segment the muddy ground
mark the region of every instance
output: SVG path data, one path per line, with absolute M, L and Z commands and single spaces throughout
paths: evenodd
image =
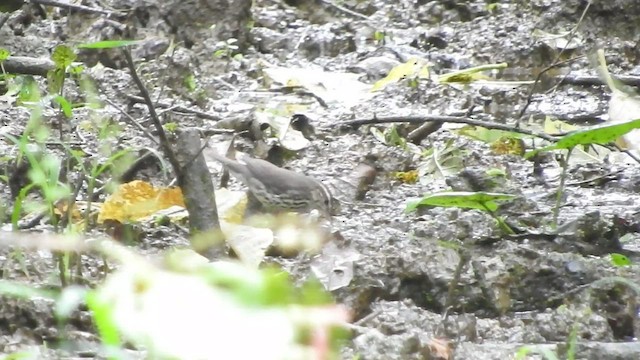
M 558 156 L 546 155 L 534 163 L 517 155 L 497 154 L 488 144 L 460 134 L 449 123 L 411 145 L 399 146 L 374 135 L 390 128 L 391 124 L 352 126 L 339 124 L 354 119 L 440 115 L 453 115 L 541 130 L 546 116 L 579 125 L 594 125 L 607 120 L 610 92 L 602 84 L 559 84 L 563 76 L 597 76 L 590 56 L 601 46 L 613 75 L 640 76 L 640 3 L 634 0 L 594 1 L 583 16 L 587 1 L 355 1 L 232 1 L 106 1 L 84 1 L 82 5 L 109 10 L 110 15 L 31 5 L 9 14 L 0 31 L 0 45 L 13 55 L 48 58 L 54 46 L 122 38 L 145 40 L 132 51 L 140 74 L 154 98 L 172 108 L 163 119 L 182 128 L 196 127 L 211 135 L 211 145 L 230 141 L 230 135 L 214 133 L 220 127 L 246 130 L 272 116 L 306 115 L 315 130 L 308 143 L 296 140 L 277 144 L 268 129 L 238 136 L 237 146 L 260 157 L 282 154 L 272 149 L 288 148 L 286 165 L 330 184 L 343 209 L 333 220 L 337 246 L 354 254 L 347 263 L 353 270 L 352 280 L 332 291 L 337 302 L 347 305 L 354 313 L 353 339 L 342 351 L 343 359 L 437 359 L 437 345 L 449 347 L 455 359 L 510 359 L 524 345 L 537 345 L 565 357 L 569 335 L 576 329 L 578 359 L 640 359 L 638 293 L 614 277 L 640 282 L 639 256 L 640 164 L 615 157 L 577 158 L 569 163 L 557 230 L 551 227 L 561 169 Z M 80 311 L 61 334 L 47 302 L 3 299 L 0 303 L 0 353 L 35 347 L 43 358 L 94 356 L 98 342 L 89 314 Z M 131 97 L 138 94 L 120 51 L 80 51 L 102 101 L 101 119 L 118 125 L 122 131 L 113 148 L 158 149 L 117 107 L 150 129 L 146 107 Z M 546 74 L 528 102 L 531 84 L 441 84 L 428 79 L 397 79 L 375 93 L 356 88 L 351 81 L 370 86 L 387 75 L 391 69 L 415 57 L 428 61 L 433 76 L 485 64 L 508 63 L 507 69 L 484 73 L 494 80 L 530 81 L 552 63 L 571 59 Z M 447 190 L 506 192 L 517 196 L 501 208 L 500 215 L 523 231 L 509 236 L 485 212 L 455 208 L 424 208 L 412 213 L 404 212 L 407 202 L 428 193 Z M 2 278 L 53 288 L 60 286 L 50 252 L 27 252 L 18 260 L 13 249 L 1 248 Z M 67 134 L 65 138 L 91 154 L 100 146 L 100 138 L 87 129 L 88 110 L 78 109 L 73 119 L 62 123 L 54 110 L 44 113 L 45 122 Z M 142 230 L 146 236 L 133 246 L 148 255 L 188 243 L 187 235 L 170 225 Z M 21 135 L 30 112 L 0 101 L 2 134 Z M 267 262 L 280 264 L 300 281 L 313 275 L 313 254 L 301 254 L 293 258 L 270 257 Z M 363 198 L 355 199 L 351 181 L 359 164 L 371 165 L 377 176 Z M 14 146 L 7 140 L 1 144 L 6 178 L 12 178 Z M 154 162 L 135 176 L 162 185 L 166 180 Z M 99 278 L 103 270 L 98 259 L 82 256 L 87 279 Z M 612 266 L 610 253 L 624 254 L 632 261 L 630 266 Z M 416 182 L 402 181 L 394 174 L 418 169 L 420 176 Z M 12 207 L 10 183 L 1 182 L 5 207 Z M 407 137 L 417 124 L 396 123 L 400 137 Z M 70 85 L 66 96 L 82 98 L 77 86 Z M 50 231 L 45 219 L 33 231 Z M 355 73 L 333 80 L 327 73 Z M 275 76 L 269 69 L 284 68 L 285 76 Z M 502 174 L 497 179 L 487 175 L 490 169 Z M 214 177 L 221 170 L 213 164 Z

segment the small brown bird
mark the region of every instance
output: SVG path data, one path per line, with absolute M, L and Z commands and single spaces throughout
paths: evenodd
M 281 211 L 308 212 L 315 209 L 328 216 L 334 214 L 334 200 L 328 188 L 321 182 L 305 175 L 289 170 L 281 168 L 267 161 L 253 158 L 243 153 L 237 153 L 236 161 L 214 152 L 213 157 L 226 166 L 233 175 L 245 184 L 256 199 L 269 211 Z

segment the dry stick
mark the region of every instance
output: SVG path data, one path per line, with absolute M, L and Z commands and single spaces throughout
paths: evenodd
M 570 43 L 573 39 L 589 8 L 590 8 L 591 2 L 587 2 L 587 4 L 578 21 L 575 27 L 570 31 L 568 39 L 565 45 L 557 55 L 553 61 L 551 66 L 539 73 L 528 95 L 525 105 L 519 114 L 518 119 L 522 118 L 522 117 L 531 103 L 532 97 L 537 84 L 540 80 L 543 73 L 556 66 L 565 62 L 558 63 L 558 61 Z
M 10 16 L 10 14 L 0 14 L 0 29 L 4 25 L 9 18 Z
M 199 132 L 194 129 L 187 129 L 178 135 L 178 155 L 174 153 L 154 107 L 148 91 L 138 76 L 129 49 L 125 49 L 124 53 L 133 79 L 137 85 L 148 108 L 151 119 L 156 129 L 161 146 L 176 174 L 178 185 L 182 191 L 189 216 L 189 220 L 192 246 L 197 252 L 211 260 L 222 255 L 224 249 L 219 245 L 224 244 L 224 238 L 221 232 L 217 211 L 213 183 L 204 158 L 200 149 L 200 139 Z
M 339 126 L 357 126 L 373 124 L 398 123 L 414 123 L 437 122 L 459 123 L 482 127 L 489 129 L 501 130 L 511 132 L 520 133 L 533 136 L 552 142 L 558 141 L 558 137 L 527 129 L 523 129 L 513 126 L 508 125 L 471 119 L 463 117 L 440 115 L 428 115 L 426 116 L 407 116 L 379 117 L 357 119 L 340 122 L 333 124 Z
M 336 9 L 354 17 L 369 21 L 370 20 L 367 16 L 357 12 L 349 9 L 334 2 L 329 0 L 321 0 L 321 2 Z
M 72 4 L 67 2 L 63 2 L 52 0 L 30 0 L 31 3 L 47 6 L 51 6 L 80 12 L 89 13 L 95 13 L 109 16 L 116 15 L 124 15 L 124 14 L 102 9 L 81 5 Z
M 189 229 L 192 247 L 199 253 L 210 259 L 218 258 L 223 255 L 224 247 L 224 237 L 220 230 L 220 226 L 216 206 L 215 194 L 213 182 L 202 151 L 200 132 L 195 129 L 186 129 L 178 135 L 177 155 L 183 170 L 181 180 L 184 200 L 189 216 Z
M 640 164 L 640 158 L 639 158 L 631 151 L 627 149 L 623 149 L 618 145 L 614 143 L 613 146 L 616 149 L 621 152 L 623 152 L 633 159 L 635 161 Z
M 162 102 L 158 102 L 154 105 L 160 108 L 172 108 L 178 112 L 190 113 L 195 115 L 201 118 L 206 119 L 217 121 L 221 120 L 220 116 L 213 115 L 202 111 L 190 109 L 182 106 L 174 106 L 174 105 Z M 143 97 L 132 95 L 127 95 L 127 99 L 136 103 L 141 103 L 145 105 L 146 101 Z
M 522 118 L 522 117 L 528 108 L 532 101 L 532 98 L 536 88 L 536 86 L 540 81 L 543 75 L 547 72 L 556 67 L 572 62 L 576 60 L 584 57 L 584 55 L 574 58 L 568 59 L 560 62 L 556 62 L 556 61 L 539 72 L 528 94 L 527 99 L 524 106 L 518 115 L 518 119 Z M 558 84 L 562 84 L 565 77 L 558 82 Z
M 110 105 L 116 109 L 123 115 L 124 115 L 126 119 L 128 119 L 131 124 L 139 129 L 144 134 L 150 139 L 157 144 L 159 144 L 158 140 L 143 126 L 130 115 L 121 107 L 111 100 L 107 98 L 103 99 Z
M 423 140 L 433 133 L 437 131 L 442 127 L 443 123 L 441 122 L 434 122 L 430 123 L 425 123 L 421 125 L 416 129 L 410 132 L 407 136 L 407 140 L 408 140 L 415 144 L 419 144 Z M 468 117 L 472 116 L 476 105 L 472 105 L 464 112 L 464 116 Z
M 83 170 L 79 175 L 72 195 L 68 199 L 66 206 L 68 206 L 60 222 L 61 228 L 66 228 L 72 219 L 72 214 L 76 204 L 76 200 L 78 197 L 79 193 L 86 178 L 86 174 Z M 75 277 L 72 276 L 70 268 L 67 268 L 71 279 L 75 279 L 74 283 L 79 283 L 82 279 L 82 259 L 79 253 L 69 252 L 69 260 L 68 265 L 75 261 L 76 267 L 76 272 Z M 89 222 L 89 217 L 88 212 L 85 212 L 85 216 L 84 218 L 86 222 L 85 226 L 88 230 Z M 64 257 L 64 253 L 60 253 L 63 255 L 59 261 L 64 261 Z M 61 273 L 61 278 L 65 276 Z
M 431 134 L 437 131 L 442 127 L 443 123 L 441 122 L 431 122 L 429 123 L 425 123 L 409 133 L 406 139 L 415 144 L 420 144 L 421 141 L 425 139 Z
M 6 73 L 31 75 L 42 76 L 46 76 L 49 71 L 54 69 L 55 65 L 52 60 L 45 58 L 37 58 L 21 56 L 8 56 L 10 57 L 3 62 L 3 68 Z
M 555 93 L 561 85 L 562 84 L 564 79 L 568 78 L 569 74 L 570 73 L 565 73 L 567 74 L 564 74 L 558 83 L 549 90 L 548 89 L 547 93 Z M 576 57 L 568 60 L 573 61 L 584 57 L 584 55 L 583 55 Z
M 455 293 L 456 289 L 460 282 L 462 272 L 469 262 L 470 258 L 469 252 L 465 249 L 458 250 L 459 261 L 453 274 L 452 279 L 448 285 L 447 294 L 444 307 L 445 309 L 449 309 L 454 303 Z
M 457 123 L 465 124 L 482 127 L 490 129 L 500 130 L 534 136 L 552 142 L 557 142 L 564 134 L 559 134 L 555 136 L 531 130 L 508 125 L 471 119 L 463 117 L 434 115 L 427 115 L 429 116 L 385 117 L 378 118 L 378 117 L 358 119 L 339 122 L 334 124 L 338 126 L 357 126 L 374 124 L 397 123 L 403 122 L 410 123 L 442 122 Z M 621 149 L 619 146 L 615 145 L 618 150 L 625 153 L 635 161 L 640 163 L 640 159 L 628 150 Z
M 153 124 L 156 129 L 161 148 L 167 157 L 171 165 L 179 180 L 178 184 L 180 185 L 181 171 L 181 167 L 171 146 L 164 130 L 161 122 L 155 110 L 155 108 L 148 91 L 137 74 L 130 50 L 127 47 L 123 52 L 127 61 L 127 64 L 130 70 L 130 74 L 137 86 L 148 109 Z
M 159 102 L 160 98 L 164 92 L 165 86 L 166 86 L 166 82 L 162 82 L 156 99 L 155 98 L 155 103 Z M 179 44 L 176 44 L 176 46 L 172 47 L 171 51 L 171 55 L 170 55 L 167 60 L 170 64 L 172 62 Z M 167 76 L 170 66 L 165 66 L 161 71 L 159 78 L 163 78 Z M 174 103 L 168 108 L 173 110 L 174 106 L 174 105 L 177 100 L 175 97 L 172 101 Z
M 572 75 L 568 74 L 559 80 L 559 85 L 566 84 L 586 86 L 594 86 L 607 85 L 600 77 L 591 75 Z M 619 76 L 615 78 L 624 84 L 637 87 L 640 87 L 640 76 L 624 75 Z

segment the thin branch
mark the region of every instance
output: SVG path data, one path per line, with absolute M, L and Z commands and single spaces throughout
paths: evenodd
M 369 21 L 370 20 L 367 16 L 349 9 L 334 2 L 335 1 L 325 0 L 321 0 L 321 2 L 338 10 L 354 17 Z
M 105 97 L 104 101 L 105 101 L 110 105 L 119 111 L 125 118 L 129 120 L 130 123 L 143 133 L 151 140 L 157 144 L 159 144 L 158 140 L 143 126 L 130 115 L 121 107 L 111 100 Z
M 136 84 L 148 108 L 152 122 L 156 129 L 160 143 L 161 148 L 167 157 L 178 179 L 180 179 L 181 169 L 180 163 L 178 161 L 164 130 L 161 122 L 156 112 L 155 108 L 148 91 L 137 74 L 130 50 L 127 48 L 123 50 L 130 72 L 132 78 Z
M 568 75 L 559 80 L 559 85 L 566 84 L 585 86 L 596 86 L 607 85 L 600 77 L 592 75 Z M 626 75 L 615 76 L 617 80 L 626 85 L 640 87 L 640 76 Z
M 640 164 L 640 158 L 639 158 L 631 151 L 630 150 L 621 148 L 619 145 L 614 143 L 613 146 L 616 149 L 621 152 L 623 152 L 633 159 L 635 161 Z
M 574 61 L 576 59 L 565 60 L 567 61 L 557 62 L 561 57 L 566 49 L 573 39 L 579 27 L 587 13 L 592 3 L 589 1 L 586 6 L 582 13 L 580 18 L 577 23 L 569 33 L 569 36 L 565 45 L 561 50 L 556 56 L 551 65 L 539 73 L 528 95 L 527 100 L 519 115 L 519 120 L 523 116 L 530 104 L 537 84 L 540 81 L 542 74 L 554 67 L 558 66 L 570 61 Z
M 171 108 L 175 111 L 178 112 L 194 114 L 198 117 L 205 119 L 218 121 L 222 119 L 218 116 L 214 115 L 198 110 L 191 109 L 181 106 L 175 106 L 175 105 L 163 102 L 156 102 L 155 105 L 159 108 Z M 127 95 L 127 99 L 135 103 L 140 103 L 145 104 L 146 102 L 144 98 L 139 96 L 131 95 Z
M 465 124 L 482 127 L 489 129 L 500 130 L 511 132 L 519 133 L 536 137 L 553 142 L 558 141 L 558 137 L 539 132 L 532 130 L 519 128 L 515 126 L 471 119 L 463 117 L 436 115 L 430 115 L 426 116 L 411 116 L 379 117 L 358 119 L 339 122 L 334 124 L 338 126 L 351 126 L 355 127 L 365 125 L 374 124 L 397 123 L 412 123 L 441 122 Z
M 544 74 L 552 69 L 575 61 L 584 57 L 583 55 L 577 57 L 558 62 L 556 60 L 550 65 L 545 68 L 539 72 L 529 92 L 524 106 L 521 110 L 519 114 L 518 118 L 522 118 L 522 117 L 528 108 L 532 101 L 533 95 L 535 92 L 536 87 L 539 82 Z M 567 76 L 565 76 L 559 81 L 558 85 L 563 83 Z
M 10 16 L 10 14 L 6 14 L 2 13 L 4 14 L 0 14 L 0 29 L 6 23 Z
M 51 6 L 79 12 L 100 14 L 110 16 L 123 16 L 125 13 L 119 13 L 107 10 L 81 5 L 73 4 L 66 2 L 51 0 L 30 0 L 31 3 L 36 4 L 47 6 Z

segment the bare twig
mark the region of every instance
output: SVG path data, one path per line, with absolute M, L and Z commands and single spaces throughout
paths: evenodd
M 0 14 L 0 29 L 4 25 L 9 18 L 10 16 L 10 14 Z
M 158 140 L 143 126 L 130 115 L 121 107 L 111 100 L 107 98 L 103 99 L 110 105 L 116 109 L 129 120 L 130 123 L 137 128 L 142 132 L 151 140 L 157 144 L 159 144 Z
M 367 16 L 349 9 L 334 2 L 335 1 L 327 0 L 321 0 L 321 2 L 338 10 L 354 17 L 362 19 L 367 21 L 371 20 Z
M 587 4 L 581 15 L 581 16 L 577 23 L 569 33 L 569 36 L 565 45 L 561 50 L 556 56 L 551 65 L 540 72 L 537 77 L 528 95 L 527 100 L 519 115 L 519 120 L 523 116 L 530 104 L 537 84 L 540 80 L 542 75 L 547 71 L 552 68 L 563 64 L 567 62 L 573 61 L 576 59 L 565 60 L 567 61 L 557 62 L 561 57 L 575 35 L 579 27 L 587 13 L 589 8 L 590 8 L 591 2 L 587 2 Z
M 164 102 L 156 102 L 154 106 L 161 108 L 173 108 L 174 111 L 178 112 L 194 114 L 198 117 L 205 119 L 217 121 L 221 120 L 220 116 L 213 115 L 206 112 L 201 111 L 187 108 L 182 106 L 178 106 Z M 132 95 L 127 95 L 127 99 L 135 103 L 147 103 L 143 97 Z
M 52 70 L 56 67 L 52 60 L 45 58 L 37 58 L 21 56 L 11 56 L 3 62 L 4 71 L 7 73 L 33 75 L 42 76 L 46 76 L 48 71 Z
M 583 75 L 568 75 L 559 80 L 559 85 L 566 84 L 586 86 L 594 86 L 607 85 L 601 78 L 597 76 Z M 640 87 L 640 76 L 624 75 L 621 76 L 616 76 L 617 80 L 624 84 L 637 87 Z
M 460 282 L 462 272 L 470 261 L 470 256 L 469 252 L 465 249 L 461 249 L 458 251 L 459 261 L 454 272 L 451 280 L 448 286 L 447 295 L 444 307 L 448 308 L 452 306 L 454 302 L 457 288 Z
M 640 158 L 639 158 L 631 151 L 627 149 L 623 149 L 618 145 L 614 143 L 613 146 L 617 150 L 625 153 L 635 161 L 640 164 Z
M 540 81 L 543 75 L 547 72 L 556 67 L 558 67 L 574 61 L 581 58 L 585 56 L 580 56 L 575 58 L 569 59 L 559 62 L 555 60 L 552 64 L 548 66 L 539 72 L 528 94 L 525 104 L 521 110 L 519 114 L 518 119 L 522 118 L 522 117 L 528 108 L 532 101 L 533 95 L 535 91 L 537 85 Z M 562 84 L 566 76 L 560 80 L 558 84 Z
M 376 117 L 350 120 L 336 123 L 331 126 L 352 126 L 354 127 L 371 124 L 398 123 L 415 123 L 438 122 L 442 122 L 466 124 L 485 128 L 519 133 L 533 136 L 553 142 L 557 141 L 558 137 L 553 136 L 532 130 L 519 128 L 509 125 L 483 121 L 471 119 L 463 117 L 440 115 L 429 115 L 425 116 L 406 116 L 384 117 L 378 118 Z
M 123 50 L 130 72 L 132 78 L 136 84 L 148 109 L 153 124 L 156 129 L 162 150 L 167 157 L 179 180 L 181 177 L 181 167 L 171 146 L 157 114 L 155 108 L 148 91 L 137 74 L 130 50 L 128 48 Z
M 51 0 L 30 0 L 31 3 L 36 4 L 47 6 L 51 6 L 79 12 L 100 14 L 110 16 L 114 16 L 118 15 L 121 16 L 125 14 L 97 8 L 75 4 L 73 4 L 66 2 Z

